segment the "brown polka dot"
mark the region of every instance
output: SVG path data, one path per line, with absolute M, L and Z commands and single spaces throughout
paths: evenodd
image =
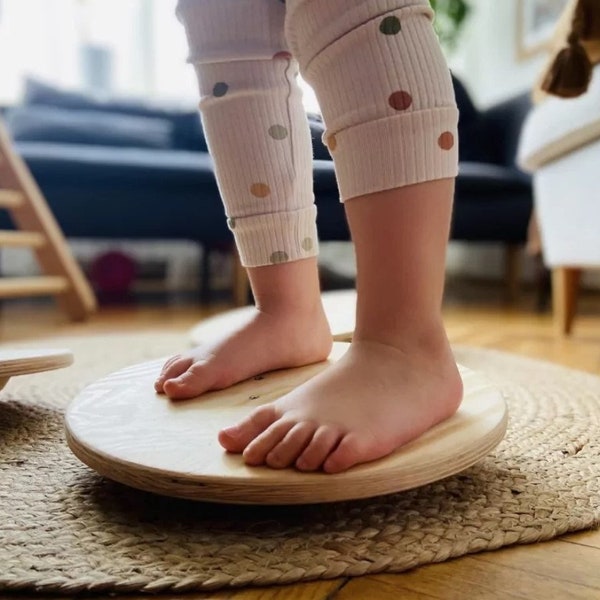
M 327 145 L 330 151 L 333 152 L 336 150 L 337 146 L 337 139 L 335 135 L 335 133 L 327 138 Z
M 310 252 L 313 249 L 314 245 L 313 239 L 311 237 L 307 237 L 303 239 L 302 243 L 302 247 L 306 252 Z
M 235 229 L 236 223 L 236 219 L 234 218 L 229 218 L 227 222 L 228 225 L 231 230 Z
M 291 60 L 292 58 L 292 54 L 288 51 L 280 51 L 273 55 L 273 59 L 276 60 L 280 59 L 285 60 Z
M 403 91 L 397 91 L 390 95 L 389 99 L 389 103 L 392 108 L 399 111 L 407 110 L 413 103 L 413 99 L 409 92 Z
M 455 141 L 454 135 L 450 131 L 446 131 L 439 136 L 438 140 L 438 144 L 442 150 L 446 150 L 446 151 L 450 150 L 454 147 Z
M 288 261 L 289 261 L 289 257 L 287 253 L 283 251 L 277 251 L 273 253 L 272 253 L 270 257 L 270 262 L 273 264 L 277 264 L 284 263 Z
M 258 182 L 251 185 L 250 192 L 256 197 L 260 198 L 264 198 L 268 196 L 271 192 L 270 187 L 265 183 Z
M 271 137 L 276 140 L 282 140 L 288 137 L 288 129 L 282 125 L 274 125 L 269 128 L 268 132 Z

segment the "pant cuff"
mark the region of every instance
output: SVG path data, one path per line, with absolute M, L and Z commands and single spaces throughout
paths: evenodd
M 237 218 L 231 216 L 228 220 L 229 229 L 233 232 L 240 257 L 242 265 L 246 267 L 257 267 L 294 261 L 316 256 L 318 252 L 318 238 L 316 224 L 316 207 L 314 206 L 295 211 L 273 213 Z
M 324 141 L 328 146 L 335 162 L 341 199 L 344 201 L 357 196 L 433 180 L 456 177 L 458 170 L 458 111 L 455 106 L 437 109 L 423 110 L 364 123 L 335 133 L 326 132 Z

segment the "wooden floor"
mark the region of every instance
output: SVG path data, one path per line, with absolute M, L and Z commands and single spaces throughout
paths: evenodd
M 490 600 L 516 599 L 541 600 L 600 599 L 600 531 L 570 535 L 547 543 L 509 548 L 494 552 L 478 554 L 398 575 L 385 575 L 311 583 L 278 588 L 244 590 L 180 596 L 190 600 L 413 600 L 420 599 L 461 600 L 465 599 Z M 600 293 L 587 295 L 582 300 L 571 339 L 556 339 L 550 315 L 536 313 L 534 299 L 526 294 L 514 305 L 504 304 L 502 290 L 494 286 L 450 285 L 445 308 L 446 324 L 453 343 L 493 348 L 551 361 L 600 375 Z M 163 327 L 172 331 L 185 331 L 202 318 L 226 307 L 222 306 L 202 309 L 192 305 L 173 304 L 154 307 L 121 307 L 105 308 L 90 323 L 73 325 L 66 322 L 60 313 L 46 305 L 21 303 L 4 306 L 0 312 L 0 337 L 3 341 L 33 339 L 59 334 L 75 335 Z M 178 597 L 169 593 L 169 600 Z

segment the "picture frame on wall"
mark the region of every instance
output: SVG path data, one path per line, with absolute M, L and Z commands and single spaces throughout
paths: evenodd
M 557 23 L 569 0 L 517 0 L 517 46 L 516 50 L 518 59 L 522 61 L 531 58 L 548 50 L 551 38 Z

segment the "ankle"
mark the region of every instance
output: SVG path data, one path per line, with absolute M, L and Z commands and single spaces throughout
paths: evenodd
M 404 321 L 397 320 L 391 325 L 387 323 L 370 322 L 358 324 L 352 341 L 376 343 L 392 347 L 402 351 L 409 355 L 426 355 L 443 359 L 451 352 L 447 335 L 441 318 L 429 319 L 408 319 Z
M 249 276 L 257 307 L 260 312 L 275 316 L 292 316 L 297 319 L 304 318 L 313 318 L 323 312 L 320 294 L 320 286 L 316 259 L 307 259 L 283 264 L 248 269 Z

